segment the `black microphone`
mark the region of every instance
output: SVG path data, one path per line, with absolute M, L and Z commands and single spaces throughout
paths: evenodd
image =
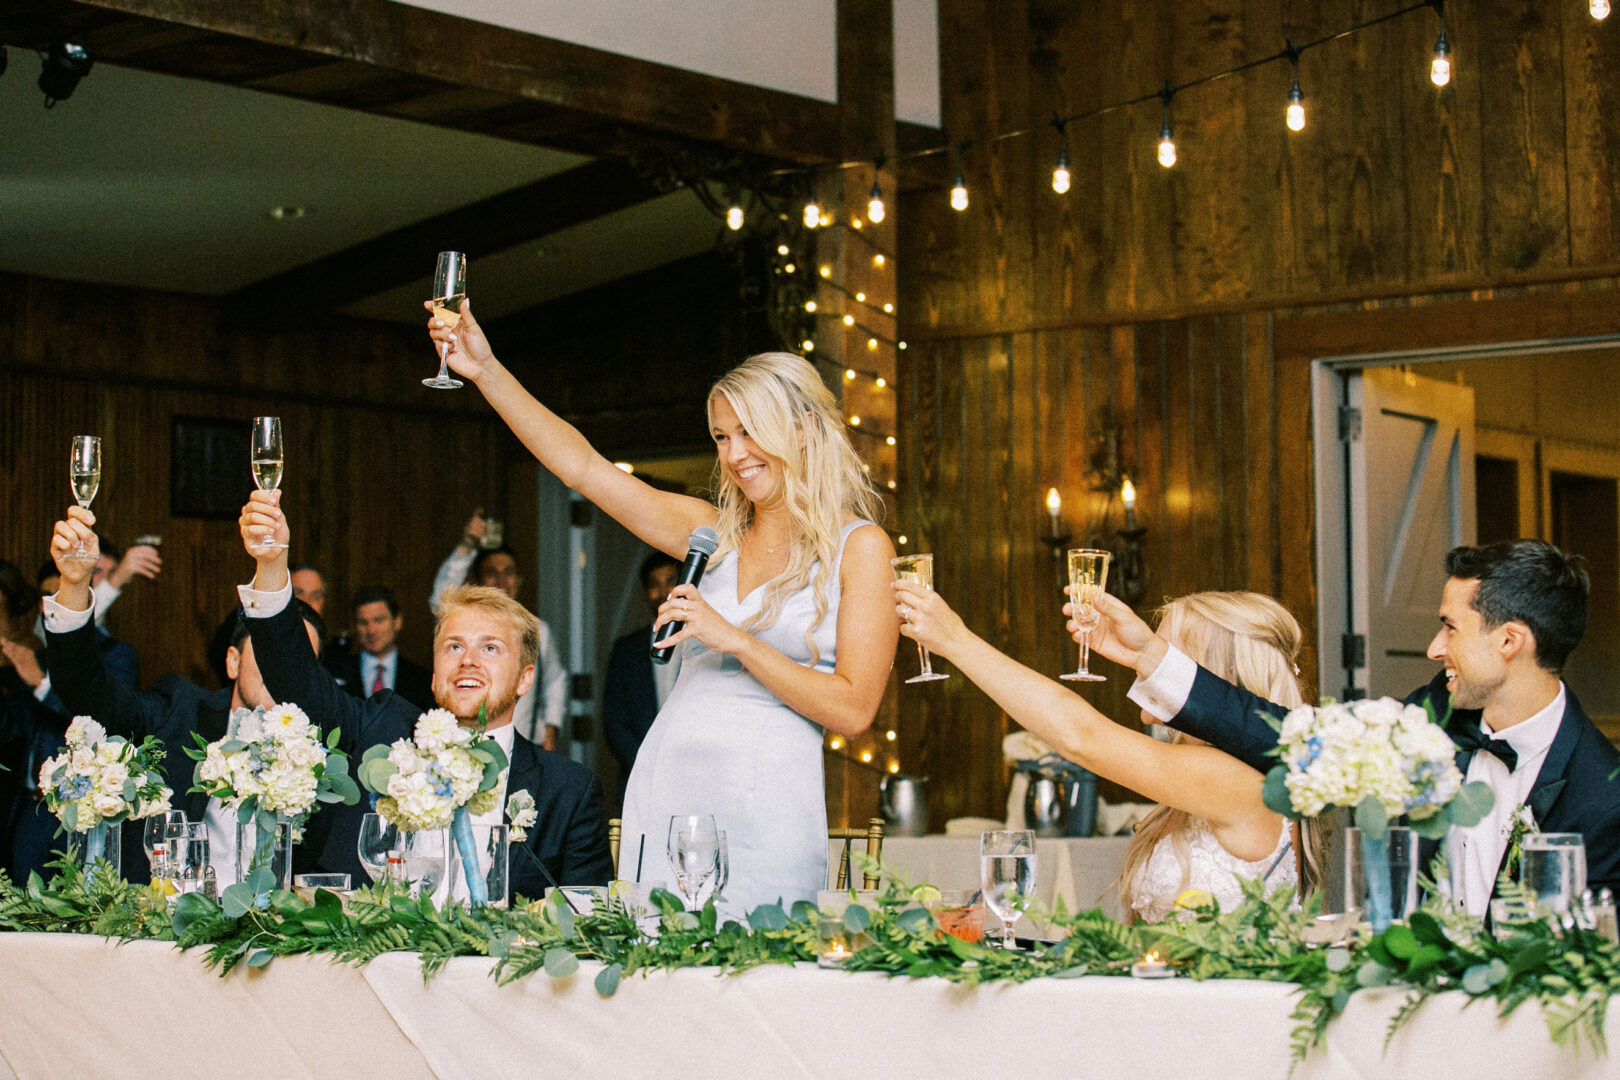
M 718 547 L 719 537 L 715 530 L 707 526 L 701 526 L 692 531 L 689 537 L 689 550 L 680 572 L 678 585 L 690 584 L 695 586 L 700 582 L 709 558 Z M 666 664 L 672 656 L 673 648 L 668 646 L 660 647 L 660 643 L 681 630 L 685 622 L 671 621 L 661 626 L 654 638 L 651 656 L 653 663 Z

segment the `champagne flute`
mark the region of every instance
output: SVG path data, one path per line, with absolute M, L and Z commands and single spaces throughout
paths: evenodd
M 461 318 L 460 307 L 466 296 L 466 259 L 464 253 L 447 251 L 439 253 L 433 283 L 432 310 L 434 316 L 452 330 L 456 328 Z M 441 364 L 436 378 L 422 380 L 424 386 L 441 389 L 460 388 L 465 384 L 449 375 L 447 363 L 448 345 L 440 345 Z
M 981 833 L 981 885 L 986 904 L 1002 922 L 1005 948 L 1014 948 L 1014 927 L 1018 914 L 1035 895 L 1037 872 L 1034 832 L 1030 830 L 994 830 Z
M 1090 634 L 1101 619 L 1095 605 L 1097 597 L 1105 590 L 1111 554 L 1107 549 L 1069 549 L 1067 558 L 1073 619 L 1081 631 L 1079 665 L 1076 671 L 1060 674 L 1061 679 L 1071 681 L 1106 681 L 1106 676 L 1089 672 Z
M 101 439 L 95 436 L 77 435 L 72 438 L 70 473 L 72 491 L 78 506 L 83 509 L 88 509 L 99 488 L 101 472 Z M 82 541 L 65 557 L 81 561 L 95 561 L 98 556 L 90 551 Z
M 281 420 L 277 417 L 255 417 L 253 424 L 251 459 L 252 472 L 256 486 L 261 490 L 275 490 L 279 485 L 283 470 L 284 454 Z M 252 543 L 256 550 L 275 550 L 284 549 L 289 545 L 276 542 L 273 531 Z
M 670 822 L 666 854 L 676 878 L 677 884 L 689 907 L 695 907 L 697 898 L 707 883 L 717 875 L 719 867 L 719 842 L 718 831 L 712 814 L 695 815 L 673 815 Z
M 933 587 L 933 554 L 918 554 L 899 557 L 891 560 L 891 565 L 898 580 L 914 582 L 932 591 Z M 949 674 L 932 672 L 930 653 L 919 641 L 917 645 L 922 672 L 917 676 L 904 680 L 907 684 L 947 679 Z

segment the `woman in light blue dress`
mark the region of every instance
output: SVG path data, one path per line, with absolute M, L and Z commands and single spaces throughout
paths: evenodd
M 717 449 L 716 503 L 658 490 L 611 465 L 577 430 L 534 399 L 497 360 L 465 301 L 455 332 L 429 317 L 430 334 L 456 372 L 472 381 L 542 464 L 652 547 L 684 558 L 692 529 L 711 526 L 721 539 L 700 586 L 678 585 L 659 611 L 655 627 L 674 621 L 685 625 L 667 641 L 683 650 L 680 676 L 638 753 L 625 798 L 619 877 L 670 886 L 665 850 L 670 816 L 709 813 L 727 834 L 730 880 L 725 891 L 729 909 L 740 913 L 766 902 L 810 899 L 827 884 L 825 799 L 821 754 L 823 732 L 855 737 L 872 724 L 890 674 L 898 638 L 898 621 L 888 588 L 894 547 L 878 525 L 883 509 L 851 445 L 837 403 L 811 364 L 789 353 L 753 356 L 719 380 L 708 397 L 708 416 Z

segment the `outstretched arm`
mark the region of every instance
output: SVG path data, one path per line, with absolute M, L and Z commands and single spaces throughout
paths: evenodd
M 937 593 L 911 582 L 893 582 L 896 603 L 907 617 L 901 632 L 951 662 L 1014 719 L 1053 746 L 1064 757 L 1159 802 L 1208 819 L 1222 843 L 1234 851 L 1234 833 L 1253 841 L 1238 840 L 1235 847 L 1261 851 L 1259 857 L 1276 845 L 1277 824 L 1261 800 L 1262 778 L 1250 767 L 1213 747 L 1164 743 L 1114 723 L 1079 696 L 1003 654 L 971 632 Z
M 460 323 L 452 329 L 433 316 L 428 321 L 429 332 L 437 347 L 448 347 L 447 362 L 459 374 L 471 379 L 526 447 L 552 473 L 650 545 L 679 559 L 685 555 L 690 532 L 697 527 L 714 523 L 715 509 L 703 500 L 659 490 L 618 469 L 594 449 L 577 429 L 535 399 L 495 357 L 466 300 L 462 302 Z

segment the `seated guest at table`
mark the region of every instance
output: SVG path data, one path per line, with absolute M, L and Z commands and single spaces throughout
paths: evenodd
M 667 664 L 654 664 L 651 659 L 653 629 L 651 622 L 616 639 L 608 660 L 603 700 L 602 727 L 606 741 L 620 766 L 616 802 L 622 806 L 627 781 L 642 742 L 679 675 L 681 652 L 676 651 Z M 679 579 L 680 563 L 667 554 L 655 551 L 643 561 L 638 578 L 652 619 Z
M 428 670 L 404 657 L 397 648 L 397 636 L 404 623 L 394 591 L 383 585 L 368 585 L 356 590 L 352 605 L 355 638 L 360 648 L 359 654 L 344 654 L 327 666 L 340 686 L 351 695 L 368 698 L 383 690 L 391 690 L 422 711 L 432 707 L 431 675 Z
M 536 746 L 511 726 L 517 699 L 533 683 L 539 621 L 502 590 L 465 585 L 448 591 L 441 600 L 434 638 L 433 694 L 438 705 L 454 714 L 463 725 L 477 724 L 480 705 L 487 705 L 487 729 L 510 759 L 506 791 L 528 790 L 538 816 L 524 843 L 513 845 L 510 878 L 512 893 L 538 899 L 550 881 L 563 885 L 605 885 L 613 875 L 600 784 L 589 768 Z M 318 725 L 378 724 L 401 731 L 400 738 L 410 734 L 421 711 L 390 690 L 360 700 L 342 692 L 298 634 L 285 605 L 290 597 L 285 550 L 255 548 L 253 541 L 269 532 L 285 543 L 288 535 L 279 492 L 255 492 L 243 509 L 239 524 L 245 546 L 258 562 L 254 581 L 239 589 L 267 685 L 282 696 L 299 702 Z M 505 797 L 493 811 L 473 824 L 496 824 L 505 821 Z
M 1168 743 L 1114 723 L 1079 696 L 1003 654 L 970 632 L 938 593 L 910 582 L 893 582 L 904 634 L 951 661 L 1015 720 L 1045 740 L 1065 758 L 1162 803 L 1137 826 L 1120 878 L 1121 905 L 1132 920 L 1160 921 L 1173 910 L 1177 896 L 1189 888 L 1207 889 L 1226 911 L 1242 898 L 1238 878 L 1263 878 L 1271 889 L 1297 885 L 1303 866 L 1308 887 L 1314 885 L 1313 846 L 1307 837 L 1304 860 L 1296 859 L 1288 821 L 1263 805 L 1262 772 L 1199 740 L 1183 737 Z M 1158 635 L 1246 686 L 1295 706 L 1303 701 L 1294 666 L 1302 636 L 1296 620 L 1275 601 L 1258 594 L 1209 592 L 1185 596 L 1162 607 Z
M 61 575 L 57 593 L 44 601 L 48 667 L 68 714 L 93 716 L 112 734 L 138 741 L 149 735 L 159 738 L 165 749 L 163 768 L 174 808 L 208 825 L 211 858 L 222 885 L 233 882 L 236 840 L 234 816 L 215 798 L 192 792 L 194 764 L 184 751 L 195 746 L 194 732 L 210 742 L 226 736 L 229 715 L 237 709 L 273 705 L 275 701 L 261 679 L 245 623 L 242 619 L 227 651 L 228 687 L 210 692 L 175 673 L 156 680 L 149 691 L 136 691 L 112 679 L 95 640 L 89 562 L 64 557 L 81 542 L 94 551 L 93 513 L 75 506 L 57 523 L 51 546 Z M 327 861 L 323 852 L 328 846 L 341 854 L 346 843 L 330 840 L 332 812 L 318 809 L 305 827 L 305 842 L 296 849 L 295 868 L 300 872 L 325 870 L 363 874 L 355 849 L 359 827 L 346 839 L 347 860 Z M 123 829 L 123 870 L 127 881 L 146 882 L 150 875 L 141 842 L 141 827 Z M 318 614 L 298 604 L 305 639 L 316 645 L 322 628 Z M 346 730 L 339 744 L 350 755 L 369 744 L 370 731 Z
M 37 785 L 38 765 L 61 746 L 69 718 L 53 690 L 40 653 L 44 646 L 35 631 L 40 609 L 40 595 L 15 565 L 0 559 L 0 687 L 0 763 L 6 771 L 0 771 L 0 861 L 15 882 L 25 882 L 30 872 L 42 870 L 53 847 L 64 846 L 53 839 L 58 824 L 40 800 Z
M 522 584 L 515 553 L 504 544 L 490 549 L 483 546 L 488 523 L 480 508 L 475 510 L 465 526 L 462 540 L 445 559 L 438 570 L 429 598 L 430 609 L 437 613 L 441 596 L 450 588 L 463 583 L 498 588 L 516 600 Z M 550 752 L 558 750 L 567 705 L 568 673 L 561 660 L 549 624 L 539 619 L 540 644 L 534 685 L 518 701 L 513 722 L 515 729 Z
M 1467 780 L 1487 783 L 1497 796 L 1492 811 L 1474 827 L 1451 827 L 1446 838 L 1450 896 L 1472 915 L 1485 916 L 1506 856 L 1513 814 L 1528 806 L 1540 831 L 1583 834 L 1590 887 L 1620 889 L 1620 755 L 1594 725 L 1559 676 L 1564 663 L 1585 632 L 1590 581 L 1581 559 L 1542 541 L 1525 539 L 1484 546 L 1454 548 L 1444 558 L 1447 576 L 1438 611 L 1440 627 L 1426 654 L 1444 668 L 1430 683 L 1407 696 L 1408 703 L 1430 702 L 1459 748 L 1457 760 Z M 1258 713 L 1282 714 L 1260 687 L 1235 687 L 1151 635 L 1128 607 L 1106 596 L 1097 604 L 1105 619 L 1093 635 L 1093 649 L 1138 672 L 1130 697 L 1163 721 L 1224 748 L 1260 769 L 1272 761 L 1264 755 L 1278 737 Z M 1437 846 L 1427 840 L 1420 848 L 1421 865 L 1428 866 Z

